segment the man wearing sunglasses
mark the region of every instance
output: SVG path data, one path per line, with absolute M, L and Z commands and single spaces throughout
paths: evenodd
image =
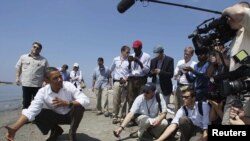
M 126 116 L 119 128 L 114 131 L 115 136 L 119 137 L 119 135 L 133 118 L 135 118 L 135 120 L 139 127 L 138 131 L 136 135 L 141 139 L 146 130 L 151 136 L 158 138 L 160 135 L 168 125 L 168 121 L 164 118 L 166 118 L 167 110 L 166 103 L 162 95 L 160 93 L 159 95 L 162 112 L 160 112 L 159 104 L 156 97 L 157 94 L 155 93 L 156 87 L 154 83 L 149 82 L 144 85 L 143 90 L 143 94 L 139 95 L 135 100 L 133 103 L 129 113 Z M 135 136 L 131 136 L 133 133 L 129 136 L 133 137 L 137 137 Z
M 29 54 L 25 54 L 20 57 L 16 65 L 16 84 L 18 85 L 22 85 L 23 97 L 23 109 L 24 109 L 28 108 L 31 102 L 35 96 L 38 90 L 41 88 L 44 81 L 44 79 L 45 69 L 49 66 L 48 62 L 46 58 L 40 55 L 40 53 L 42 49 L 42 44 L 38 42 L 34 42 L 32 45 L 32 46 L 31 50 Z
M 210 108 L 207 102 L 202 102 L 202 114 L 200 113 L 198 104 L 195 100 L 196 97 L 194 91 L 189 88 L 185 88 L 187 89 L 182 90 L 182 97 L 184 105 L 180 108 L 179 109 L 176 114 L 171 123 L 163 133 L 156 141 L 163 141 L 166 139 L 179 128 L 181 135 L 180 140 L 183 141 L 188 141 L 188 140 L 192 141 L 203 140 L 203 141 L 207 140 L 207 132 L 209 121 L 209 114 Z

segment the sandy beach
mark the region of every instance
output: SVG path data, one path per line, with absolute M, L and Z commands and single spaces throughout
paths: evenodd
M 91 102 L 91 106 L 84 114 L 84 116 L 79 126 L 77 133 L 77 140 L 80 141 L 115 141 L 120 139 L 114 137 L 113 132 L 119 125 L 119 124 L 116 125 L 112 124 L 112 119 L 109 117 L 104 117 L 104 115 L 102 115 L 96 116 L 95 106 L 96 102 L 96 98 L 94 94 L 89 90 L 85 88 L 84 93 L 90 98 Z M 30 123 L 25 125 L 17 132 L 15 139 L 17 141 L 45 141 L 48 137 L 50 135 L 43 135 L 36 126 L 35 124 Z M 4 141 L 5 140 L 4 135 L 6 131 L 7 130 L 3 127 L 6 125 L 10 125 L 11 124 L 17 119 L 21 112 L 21 108 L 20 108 L 10 111 L 0 112 L 0 141 Z M 134 141 L 137 139 L 133 138 L 129 138 L 129 134 L 135 131 L 136 131 L 137 127 L 135 125 L 134 127 L 130 127 L 126 128 L 125 129 L 121 134 L 121 139 L 119 140 L 130 141 Z M 59 136 L 58 141 L 68 141 L 68 137 L 69 125 L 62 125 L 63 131 L 64 129 L 63 135 Z M 112 95 L 111 93 L 109 97 L 110 111 L 112 110 Z M 170 113 L 169 116 L 171 116 Z

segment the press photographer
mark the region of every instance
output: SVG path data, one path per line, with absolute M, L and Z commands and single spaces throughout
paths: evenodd
M 210 71 L 210 76 L 215 79 L 214 81 L 215 85 L 210 86 L 209 90 L 210 95 L 213 98 L 218 99 L 218 97 L 226 99 L 226 102 L 222 124 L 229 124 L 229 116 L 230 110 L 235 99 L 239 99 L 240 93 L 249 93 L 250 89 L 247 88 L 250 87 L 248 79 L 250 75 L 246 71 L 250 71 L 249 67 L 250 61 L 247 63 L 240 62 L 243 61 L 242 54 L 248 54 L 245 57 L 249 58 L 248 55 L 250 52 L 249 44 L 250 46 L 250 11 L 248 2 L 240 2 L 230 7 L 226 8 L 223 12 L 221 17 L 216 19 L 213 18 L 205 21 L 200 25 L 197 28 L 188 38 L 192 38 L 192 41 L 196 50 L 203 48 L 207 48 L 210 52 L 214 51 L 218 54 L 220 59 L 222 60 L 220 64 L 224 70 L 219 70 L 218 64 L 211 66 L 217 71 Z M 224 53 L 217 49 L 218 45 L 224 45 L 222 46 L 230 45 L 228 53 L 230 61 L 229 63 L 229 67 L 228 69 L 225 61 L 227 57 L 225 51 Z M 244 120 L 250 116 L 250 104 L 249 100 L 245 105 L 245 111 Z M 242 122 L 250 123 L 246 121 Z
M 235 37 L 230 46 L 231 50 L 230 55 L 230 60 L 229 71 L 233 71 L 239 68 L 241 65 L 235 58 L 234 56 L 241 51 L 244 50 L 249 54 L 250 52 L 250 46 L 249 48 L 250 42 L 250 6 L 248 2 L 240 2 L 230 7 L 226 8 L 223 12 L 222 16 L 226 16 L 229 17 L 228 20 L 228 24 L 230 25 L 231 29 L 237 30 L 237 32 Z M 233 111 L 234 107 L 232 107 L 232 105 L 233 101 L 237 98 L 236 97 L 235 95 L 230 95 L 228 96 L 227 97 L 226 102 L 223 119 L 222 124 L 229 124 L 230 112 L 231 107 Z M 242 120 L 244 124 L 250 124 L 250 102 L 249 99 L 245 105 L 244 116 L 243 114 L 240 118 L 230 119 L 233 120 Z M 230 123 L 233 124 L 233 122 Z

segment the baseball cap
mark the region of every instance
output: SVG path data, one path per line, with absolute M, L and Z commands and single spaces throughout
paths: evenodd
M 160 45 L 158 45 L 154 47 L 153 52 L 154 53 L 162 53 L 164 50 L 162 46 Z
M 156 85 L 154 83 L 150 82 L 146 83 L 143 87 L 143 92 L 146 92 L 150 90 L 153 91 L 157 90 L 156 89 Z
M 75 67 L 79 67 L 79 64 L 78 63 L 74 63 L 73 67 L 74 66 Z
M 138 48 L 142 47 L 142 42 L 139 40 L 137 40 L 133 42 L 133 48 Z

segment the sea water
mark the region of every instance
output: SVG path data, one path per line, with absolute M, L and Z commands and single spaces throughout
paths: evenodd
M 22 88 L 21 86 L 11 85 L 3 84 L 1 85 L 0 86 L 0 112 L 14 109 L 21 107 L 22 103 Z

